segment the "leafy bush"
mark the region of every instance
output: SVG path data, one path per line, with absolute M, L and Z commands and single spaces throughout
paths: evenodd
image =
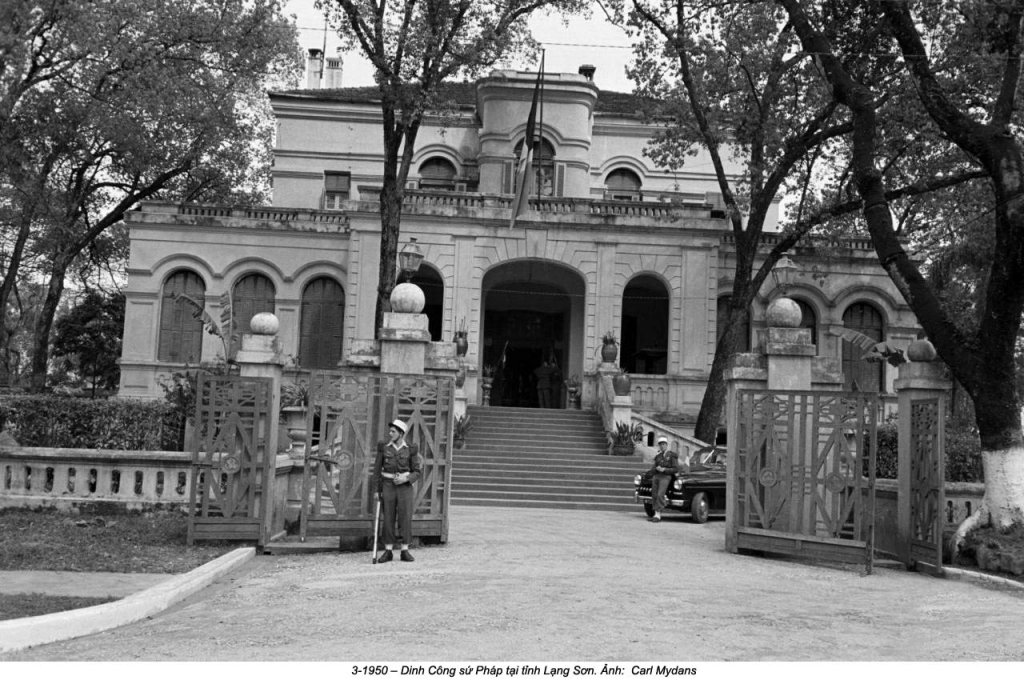
M 164 450 L 175 447 L 172 435 L 176 420 L 172 407 L 165 402 L 122 399 L 99 400 L 48 395 L 19 395 L 0 397 L 0 423 L 21 445 L 28 446 L 70 448 L 87 448 L 121 450 Z
M 898 479 L 898 428 L 895 421 L 890 421 L 879 425 L 877 433 L 876 477 L 888 479 Z
M 980 452 L 980 440 L 975 428 L 970 423 L 949 419 L 946 423 L 946 442 L 945 480 L 952 482 L 983 482 L 982 464 Z M 879 426 L 878 431 L 876 465 L 876 474 L 877 478 L 898 479 L 898 429 L 897 420 L 893 419 Z M 867 474 L 867 459 L 863 473 Z

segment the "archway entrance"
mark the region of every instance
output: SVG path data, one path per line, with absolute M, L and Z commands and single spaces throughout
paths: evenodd
M 483 326 L 481 355 L 483 364 L 494 368 L 494 378 L 490 401 L 491 405 L 564 408 L 563 380 L 570 375 L 582 373 L 582 323 L 585 286 L 582 279 L 577 273 L 561 264 L 540 260 L 521 260 L 497 266 L 485 275 L 483 281 Z

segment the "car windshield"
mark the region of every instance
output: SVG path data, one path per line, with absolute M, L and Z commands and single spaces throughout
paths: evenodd
M 726 453 L 725 449 L 716 448 L 699 454 L 698 460 L 700 465 L 706 466 L 719 465 L 725 465 Z

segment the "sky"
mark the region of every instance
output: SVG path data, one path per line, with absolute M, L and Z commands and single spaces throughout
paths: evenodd
M 634 85 L 626 78 L 625 69 L 631 58 L 630 41 L 624 30 L 607 21 L 603 12 L 595 6 L 593 16 L 588 20 L 573 18 L 567 27 L 556 17 L 536 16 L 529 22 L 534 35 L 546 51 L 546 72 L 576 73 L 581 64 L 592 64 L 596 66 L 595 82 L 601 90 L 617 92 L 631 92 Z M 325 39 L 323 15 L 315 9 L 314 0 L 287 0 L 285 13 L 295 15 L 302 49 L 323 48 Z M 343 54 L 343 87 L 373 85 L 372 72 L 368 62 L 357 53 Z M 336 55 L 338 37 L 328 28 L 326 39 L 327 55 Z M 537 67 L 537 63 L 515 63 L 504 66 L 532 71 Z

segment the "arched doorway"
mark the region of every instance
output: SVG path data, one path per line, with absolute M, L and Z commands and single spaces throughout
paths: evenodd
M 482 345 L 480 353 L 483 366 L 494 367 L 494 379 L 490 401 L 492 405 L 538 407 L 547 402 L 556 409 L 564 407 L 564 378 L 582 373 L 582 326 L 585 290 L 584 280 L 573 270 L 558 263 L 541 260 L 520 260 L 499 265 L 486 273 L 482 284 L 483 302 Z M 549 396 L 543 392 L 545 381 L 551 386 Z

